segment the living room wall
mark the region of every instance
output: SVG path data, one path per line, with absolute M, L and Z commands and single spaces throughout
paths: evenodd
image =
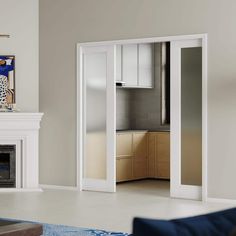
M 236 57 L 236 43 L 235 18 L 236 2 L 232 0 L 200 0 L 196 1 L 182 0 L 169 0 L 165 1 L 159 0 L 121 0 L 117 1 L 103 0 L 96 1 L 92 0 L 40 0 L 40 110 L 45 112 L 40 141 L 40 180 L 42 184 L 74 186 L 76 182 L 76 65 L 76 43 L 95 41 L 162 36 L 208 33 L 208 61 L 209 65 L 208 70 L 208 164 L 208 197 L 236 199 L 236 188 L 232 188 L 236 175 L 236 150 L 235 146 L 236 134 L 236 67 L 234 62 Z
M 39 65 L 39 55 L 38 51 L 39 41 L 39 33 L 38 35 L 39 28 L 38 11 L 39 9 L 38 4 L 38 0 L 0 0 L 1 13 L 0 16 L 0 34 L 9 34 L 11 38 L 0 38 L 0 55 L 15 55 L 16 65 L 15 75 L 16 89 L 16 98 L 17 108 L 22 111 L 31 112 L 37 112 L 39 108 L 39 83 L 38 85 L 39 71 L 38 69 Z

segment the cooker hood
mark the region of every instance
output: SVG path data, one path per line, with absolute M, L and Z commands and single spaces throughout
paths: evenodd
M 126 84 L 125 83 L 124 81 L 116 81 L 116 87 L 122 87 Z

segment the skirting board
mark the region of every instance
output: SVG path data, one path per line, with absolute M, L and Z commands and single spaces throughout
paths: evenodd
M 75 191 L 79 191 L 79 189 L 77 187 L 67 186 L 50 185 L 40 185 L 41 188 L 44 189 L 60 190 Z
M 40 188 L 31 188 L 33 189 L 27 188 L 29 189 L 25 188 L 18 188 L 20 189 L 16 188 L 0 188 L 0 194 L 5 193 L 11 193 L 20 192 L 18 193 L 23 192 L 21 193 L 30 192 L 42 192 L 44 191 Z
M 213 198 L 207 198 L 207 202 L 216 203 L 220 203 L 229 204 L 236 205 L 236 200 L 232 199 L 227 199 Z

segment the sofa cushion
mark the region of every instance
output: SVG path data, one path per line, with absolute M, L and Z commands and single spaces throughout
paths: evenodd
M 210 235 L 217 236 L 223 236 L 232 234 L 236 226 L 236 208 L 231 209 L 203 215 L 191 217 L 172 220 L 166 221 L 168 220 L 157 220 L 151 219 L 135 218 L 133 222 L 133 236 L 212 236 Z

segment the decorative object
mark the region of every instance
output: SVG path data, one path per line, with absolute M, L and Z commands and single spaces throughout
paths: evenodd
M 0 38 L 10 38 L 10 35 L 8 34 L 0 34 Z
M 11 111 L 15 110 L 15 56 L 0 56 L 0 111 Z

